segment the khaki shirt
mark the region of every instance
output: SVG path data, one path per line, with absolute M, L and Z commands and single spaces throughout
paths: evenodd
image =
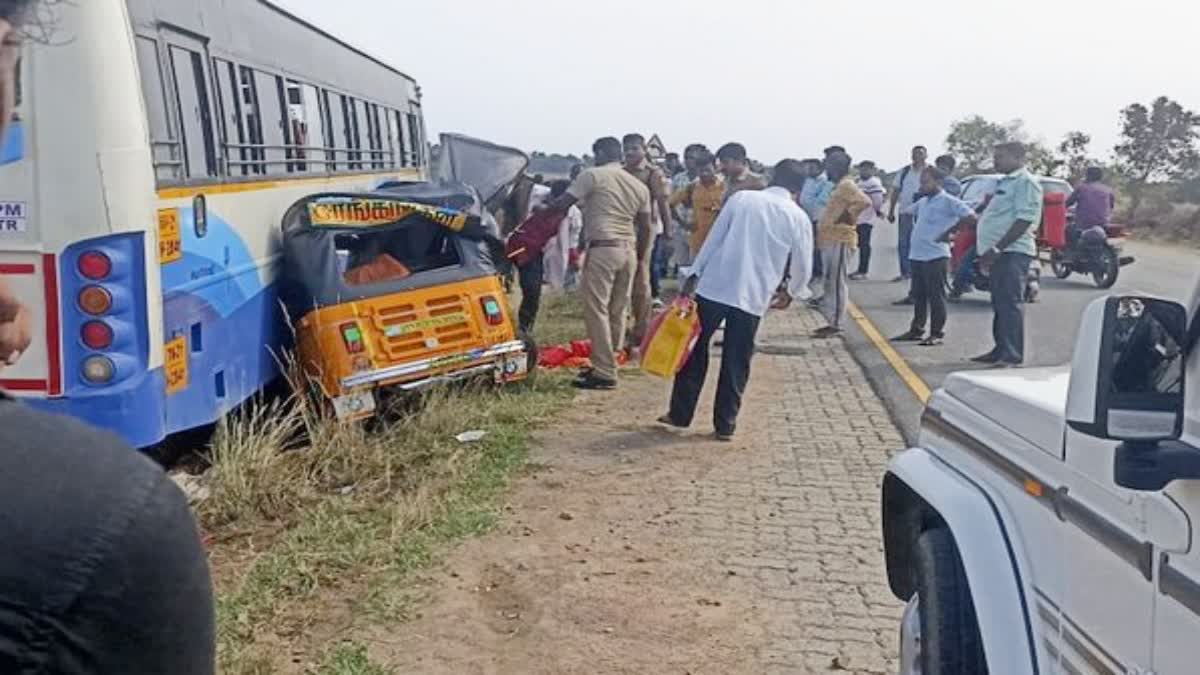
M 727 201 L 734 194 L 740 191 L 747 190 L 762 190 L 768 188 L 768 183 L 766 179 L 763 175 L 755 173 L 747 169 L 742 175 L 736 178 L 726 180 L 723 202 Z
M 662 233 L 662 229 L 670 214 L 658 214 L 659 199 L 667 199 L 670 195 L 669 183 L 664 172 L 648 160 L 643 160 L 642 164 L 635 168 L 625 167 L 625 170 L 635 176 L 647 186 L 651 194 L 651 216 L 652 226 L 658 230 L 658 234 Z
M 632 243 L 637 240 L 635 221 L 638 214 L 651 214 L 651 194 L 646 185 L 617 162 L 602 166 L 585 169 L 568 189 L 568 193 L 580 203 L 583 213 L 583 239 L 587 242 L 599 240 L 625 240 Z

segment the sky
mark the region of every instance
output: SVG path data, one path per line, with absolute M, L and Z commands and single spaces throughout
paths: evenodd
M 1119 110 L 1166 94 L 1192 109 L 1200 109 L 1199 3 L 1165 0 L 1113 3 L 1079 0 L 1011 0 L 998 2 L 790 0 L 337 0 L 274 0 L 289 9 L 415 77 L 422 88 L 427 130 L 460 132 L 531 151 L 583 154 L 598 136 L 657 132 L 672 151 L 696 141 L 715 149 L 727 141 L 741 141 L 760 162 L 814 156 L 831 144 L 846 146 L 856 160 L 872 159 L 884 167 L 901 166 L 915 143 L 940 151 L 952 120 L 975 114 L 1000 122 L 1020 117 L 1035 136 L 1055 145 L 1067 131 L 1081 130 L 1093 136 L 1092 155 L 1107 157 L 1119 134 Z

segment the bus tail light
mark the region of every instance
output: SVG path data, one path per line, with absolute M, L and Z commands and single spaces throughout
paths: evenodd
M 365 346 L 361 330 L 356 322 L 348 322 L 340 325 L 340 331 L 347 350 L 351 354 L 360 354 L 365 350 Z
M 501 325 L 504 321 L 504 316 L 498 301 L 492 296 L 485 296 L 481 301 L 481 305 L 484 312 L 486 321 L 488 325 L 495 326 Z
M 104 356 L 98 355 L 94 355 L 84 360 L 82 367 L 82 374 L 84 379 L 89 383 L 95 385 L 101 385 L 106 384 L 111 381 L 115 375 L 115 366 L 112 360 Z
M 113 302 L 111 293 L 102 287 L 93 285 L 86 287 L 80 291 L 78 298 L 78 302 L 81 309 L 88 314 L 95 316 L 99 316 L 108 312 L 112 307 Z
M 81 275 L 87 279 L 94 281 L 99 281 L 107 278 L 112 272 L 112 261 L 105 253 L 95 250 L 91 250 L 84 253 L 78 258 L 77 267 Z
M 112 345 L 114 337 L 113 330 L 107 323 L 97 320 L 92 320 L 85 323 L 81 330 L 81 337 L 85 345 L 89 348 L 95 350 L 101 350 L 106 349 Z

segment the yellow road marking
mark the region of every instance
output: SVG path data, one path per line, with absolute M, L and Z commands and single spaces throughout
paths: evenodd
M 927 402 L 931 395 L 931 391 L 929 387 L 883 336 L 866 315 L 851 301 L 848 305 L 849 314 L 859 326 L 865 335 L 893 368 L 901 379 L 923 404 Z

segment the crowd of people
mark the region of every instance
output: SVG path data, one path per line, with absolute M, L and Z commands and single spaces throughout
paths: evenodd
M 1035 230 L 1041 221 L 1042 187 L 1025 167 L 1026 147 L 1014 142 L 995 147 L 999 186 L 984 204 L 964 203 L 954 157 L 944 154 L 930 164 L 925 146 L 913 147 L 911 158 L 886 187 L 873 160 L 854 163 L 844 146 L 826 147 L 823 159 L 784 160 L 763 174 L 753 171 L 745 146 L 728 142 L 714 153 L 702 144 L 688 145 L 682 155 L 668 153 L 660 166 L 649 160 L 644 136 L 632 134 L 601 138 L 594 145 L 595 166 L 574 168 L 571 181 L 531 206 L 531 213 L 577 213 L 577 229 L 564 227 L 545 255 L 579 273 L 587 332 L 592 344 L 592 364 L 574 383 L 582 389 L 612 390 L 618 386 L 620 352 L 634 359 L 655 310 L 662 306 L 661 279 L 678 275 L 681 294 L 695 298 L 701 326 L 700 341 L 675 380 L 668 413 L 658 421 L 672 426 L 689 427 L 708 366 L 710 345 L 723 327 L 721 366 L 713 420 L 717 439 L 731 439 L 749 371 L 758 324 L 770 308 L 788 308 L 794 299 L 803 299 L 824 318 L 825 325 L 811 334 L 814 339 L 832 339 L 845 332 L 850 283 L 870 278 L 873 238 L 882 224 L 894 224 L 900 273 L 893 281 L 907 284 L 907 293 L 894 304 L 913 307 L 911 327 L 894 340 L 934 347 L 945 342 L 949 303 L 961 294 L 975 269 L 983 269 L 991 278 L 994 347 L 973 361 L 995 367 L 1015 367 L 1024 361 L 1023 279 L 1036 253 Z M 1111 210 L 1111 194 L 1098 187 L 1080 191 L 1093 220 L 1105 220 Z M 969 253 L 951 270 L 951 241 L 970 242 Z

